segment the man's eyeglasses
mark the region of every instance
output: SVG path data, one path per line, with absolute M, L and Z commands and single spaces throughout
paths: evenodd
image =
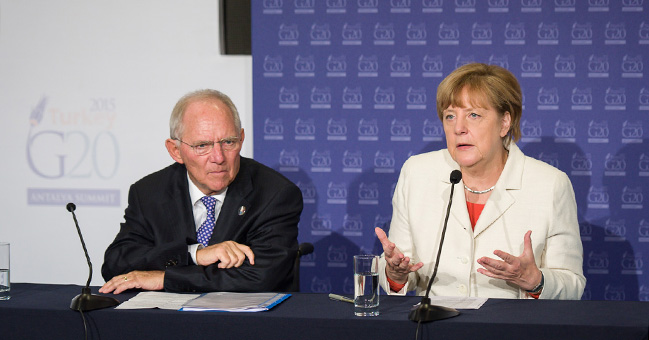
M 187 145 L 192 148 L 196 155 L 200 156 L 205 155 L 211 152 L 215 144 L 220 144 L 223 151 L 230 151 L 236 149 L 239 143 L 240 139 L 239 137 L 230 137 L 215 141 L 208 141 L 200 142 L 194 145 L 187 143 L 180 139 L 175 139 L 182 143 Z

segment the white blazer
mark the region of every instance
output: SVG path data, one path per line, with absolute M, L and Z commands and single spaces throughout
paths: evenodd
M 466 296 L 496 298 L 530 298 L 524 290 L 503 280 L 493 279 L 477 272 L 477 259 L 484 256 L 500 259 L 492 253 L 498 249 L 518 257 L 523 251 L 524 234 L 531 229 L 532 246 L 537 265 L 544 275 L 544 287 L 540 299 L 580 299 L 586 282 L 582 269 L 583 253 L 578 224 L 576 203 L 571 183 L 565 173 L 545 163 L 526 156 L 513 142 L 504 169 L 473 230 L 470 223 L 462 181 L 455 186 L 452 205 L 438 270 L 431 292 L 432 296 Z M 416 290 L 417 295 L 424 295 L 428 281 L 432 274 L 439 245 L 451 187 L 449 178 L 451 171 L 460 167 L 452 158 L 447 149 L 410 157 L 403 165 L 393 198 L 393 214 L 388 237 L 414 263 L 423 262 L 424 266 L 415 273 L 410 273 L 406 286 L 399 292 L 391 292 L 385 274 L 385 261 L 381 259 L 379 268 L 381 287 L 390 294 L 405 295 L 407 291 Z

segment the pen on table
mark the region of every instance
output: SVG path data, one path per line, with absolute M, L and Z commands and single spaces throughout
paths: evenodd
M 353 303 L 354 303 L 354 300 L 348 297 L 343 296 L 335 294 L 330 294 L 328 295 L 330 299 L 344 302 Z

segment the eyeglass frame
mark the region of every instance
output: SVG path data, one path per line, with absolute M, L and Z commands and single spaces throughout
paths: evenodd
M 219 144 L 222 151 L 231 151 L 236 149 L 238 144 L 242 138 L 233 136 L 229 137 L 223 138 L 217 141 L 203 141 L 199 142 L 195 145 L 190 144 L 178 138 L 173 138 L 173 139 L 189 146 L 194 152 L 198 156 L 203 156 L 209 154 L 213 149 L 215 144 Z M 200 151 L 196 148 L 202 145 L 206 145 L 204 146 L 208 149 L 204 151 Z M 232 145 L 223 144 L 227 142 L 232 142 Z

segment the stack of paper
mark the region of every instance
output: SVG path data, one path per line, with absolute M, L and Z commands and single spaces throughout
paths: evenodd
M 179 310 L 187 302 L 200 296 L 200 294 L 185 294 L 149 291 L 147 292 L 140 292 L 134 297 L 120 304 L 116 309 L 139 309 L 156 308 L 174 310 Z
M 160 292 L 142 292 L 115 308 L 120 309 L 132 309 L 155 308 L 188 311 L 218 311 L 241 312 L 255 312 L 268 310 L 291 296 L 290 294 L 272 293 L 242 293 L 218 292 L 199 294 L 183 294 Z
M 268 310 L 290 297 L 290 294 L 270 293 L 240 293 L 218 292 L 204 294 L 199 297 L 189 301 L 182 306 L 181 311 L 218 311 L 241 312 L 256 312 Z

